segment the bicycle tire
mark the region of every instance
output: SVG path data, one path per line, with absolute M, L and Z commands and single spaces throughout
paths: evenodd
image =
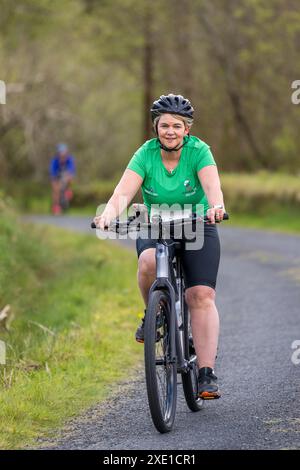
M 60 198 L 60 205 L 63 210 L 66 211 L 68 210 L 70 205 L 69 202 L 65 196 L 65 189 L 63 189 L 62 191 L 61 189 Z
M 203 408 L 204 400 L 198 397 L 198 367 L 196 362 L 192 362 L 193 366 L 188 372 L 182 373 L 182 382 L 185 399 L 188 406 L 191 411 L 195 412 L 199 411 Z M 194 358 L 195 358 L 195 354 L 191 353 L 190 349 L 190 316 L 188 308 L 186 302 L 184 302 L 184 310 L 183 333 L 183 350 L 185 359 L 189 361 Z
M 164 291 L 156 290 L 151 295 L 149 299 L 145 320 L 144 348 L 145 360 L 145 370 L 147 390 L 149 406 L 153 422 L 157 430 L 161 433 L 165 433 L 171 431 L 175 418 L 177 399 L 177 367 L 176 363 L 172 363 L 169 358 L 174 356 L 170 350 L 170 337 L 169 333 L 170 311 L 170 302 L 168 297 Z M 160 370 L 162 373 L 162 380 L 158 375 Z M 161 390 L 163 385 L 165 385 L 165 390 Z M 161 351 L 159 354 L 159 347 L 161 347 Z

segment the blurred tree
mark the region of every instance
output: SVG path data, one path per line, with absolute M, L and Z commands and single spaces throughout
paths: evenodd
M 155 17 L 153 13 L 153 5 L 149 2 L 145 4 L 144 15 L 144 52 L 143 63 L 144 61 L 143 70 L 144 85 L 143 88 L 144 96 L 142 112 L 144 116 L 144 140 L 149 140 L 152 136 L 152 123 L 151 123 L 149 110 L 153 102 L 153 59 L 154 49 L 153 34 L 152 25 L 155 20 Z
M 49 159 L 57 142 L 66 141 L 77 157 L 80 180 L 88 182 L 92 178 L 109 178 L 120 175 L 133 152 L 144 140 L 152 137 L 149 110 L 153 99 L 164 93 L 181 93 L 192 100 L 196 116 L 193 132 L 211 145 L 222 170 L 252 170 L 260 168 L 293 172 L 299 165 L 299 108 L 291 103 L 291 82 L 300 78 L 298 54 L 300 43 L 300 6 L 297 0 L 224 0 L 182 0 L 178 2 L 171 0 L 113 0 L 0 0 L 0 79 L 7 83 L 7 105 L 0 105 L 0 179 L 33 178 L 46 182 Z

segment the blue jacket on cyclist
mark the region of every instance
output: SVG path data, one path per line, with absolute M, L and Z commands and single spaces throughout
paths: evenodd
M 66 144 L 58 144 L 56 148 L 57 152 L 51 160 L 49 168 L 50 177 L 53 181 L 53 179 L 60 179 L 63 173 L 67 173 L 75 177 L 76 170 L 75 165 L 75 160 L 72 155 L 68 153 L 68 148 Z

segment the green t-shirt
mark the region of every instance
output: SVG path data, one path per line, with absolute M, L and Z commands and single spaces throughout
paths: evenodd
M 206 166 L 212 165 L 216 165 L 215 161 L 208 145 L 195 136 L 192 136 L 183 138 L 187 141 L 182 150 L 179 162 L 175 169 L 170 173 L 162 163 L 160 144 L 157 138 L 145 142 L 136 152 L 131 159 L 127 167 L 138 174 L 143 178 L 142 188 L 142 192 L 144 203 L 147 207 L 149 214 L 152 204 L 169 204 L 167 205 L 179 204 L 182 208 L 187 204 L 192 204 L 192 212 L 196 212 L 196 204 L 203 204 L 205 215 L 209 205 L 206 196 L 199 180 L 197 172 Z

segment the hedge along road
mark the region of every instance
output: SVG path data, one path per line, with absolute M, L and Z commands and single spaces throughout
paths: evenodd
M 66 449 L 212 449 L 300 449 L 300 237 L 256 230 L 232 228 L 224 223 L 219 229 L 222 247 L 222 255 L 217 288 L 217 303 L 220 315 L 221 329 L 218 358 L 215 370 L 222 392 L 221 400 L 206 402 L 203 410 L 195 414 L 188 410 L 179 385 L 179 398 L 174 429 L 171 433 L 160 435 L 152 424 L 148 407 L 143 371 L 138 372 L 136 380 L 119 386 L 119 393 L 111 401 L 97 405 L 78 418 L 72 421 L 67 428 L 58 432 L 56 441 L 38 442 L 43 448 Z M 36 222 L 52 223 L 76 231 L 89 232 L 95 237 L 95 232 L 90 229 L 90 219 L 85 217 L 58 217 L 25 217 Z M 128 244 L 133 247 L 135 242 L 121 241 Z

